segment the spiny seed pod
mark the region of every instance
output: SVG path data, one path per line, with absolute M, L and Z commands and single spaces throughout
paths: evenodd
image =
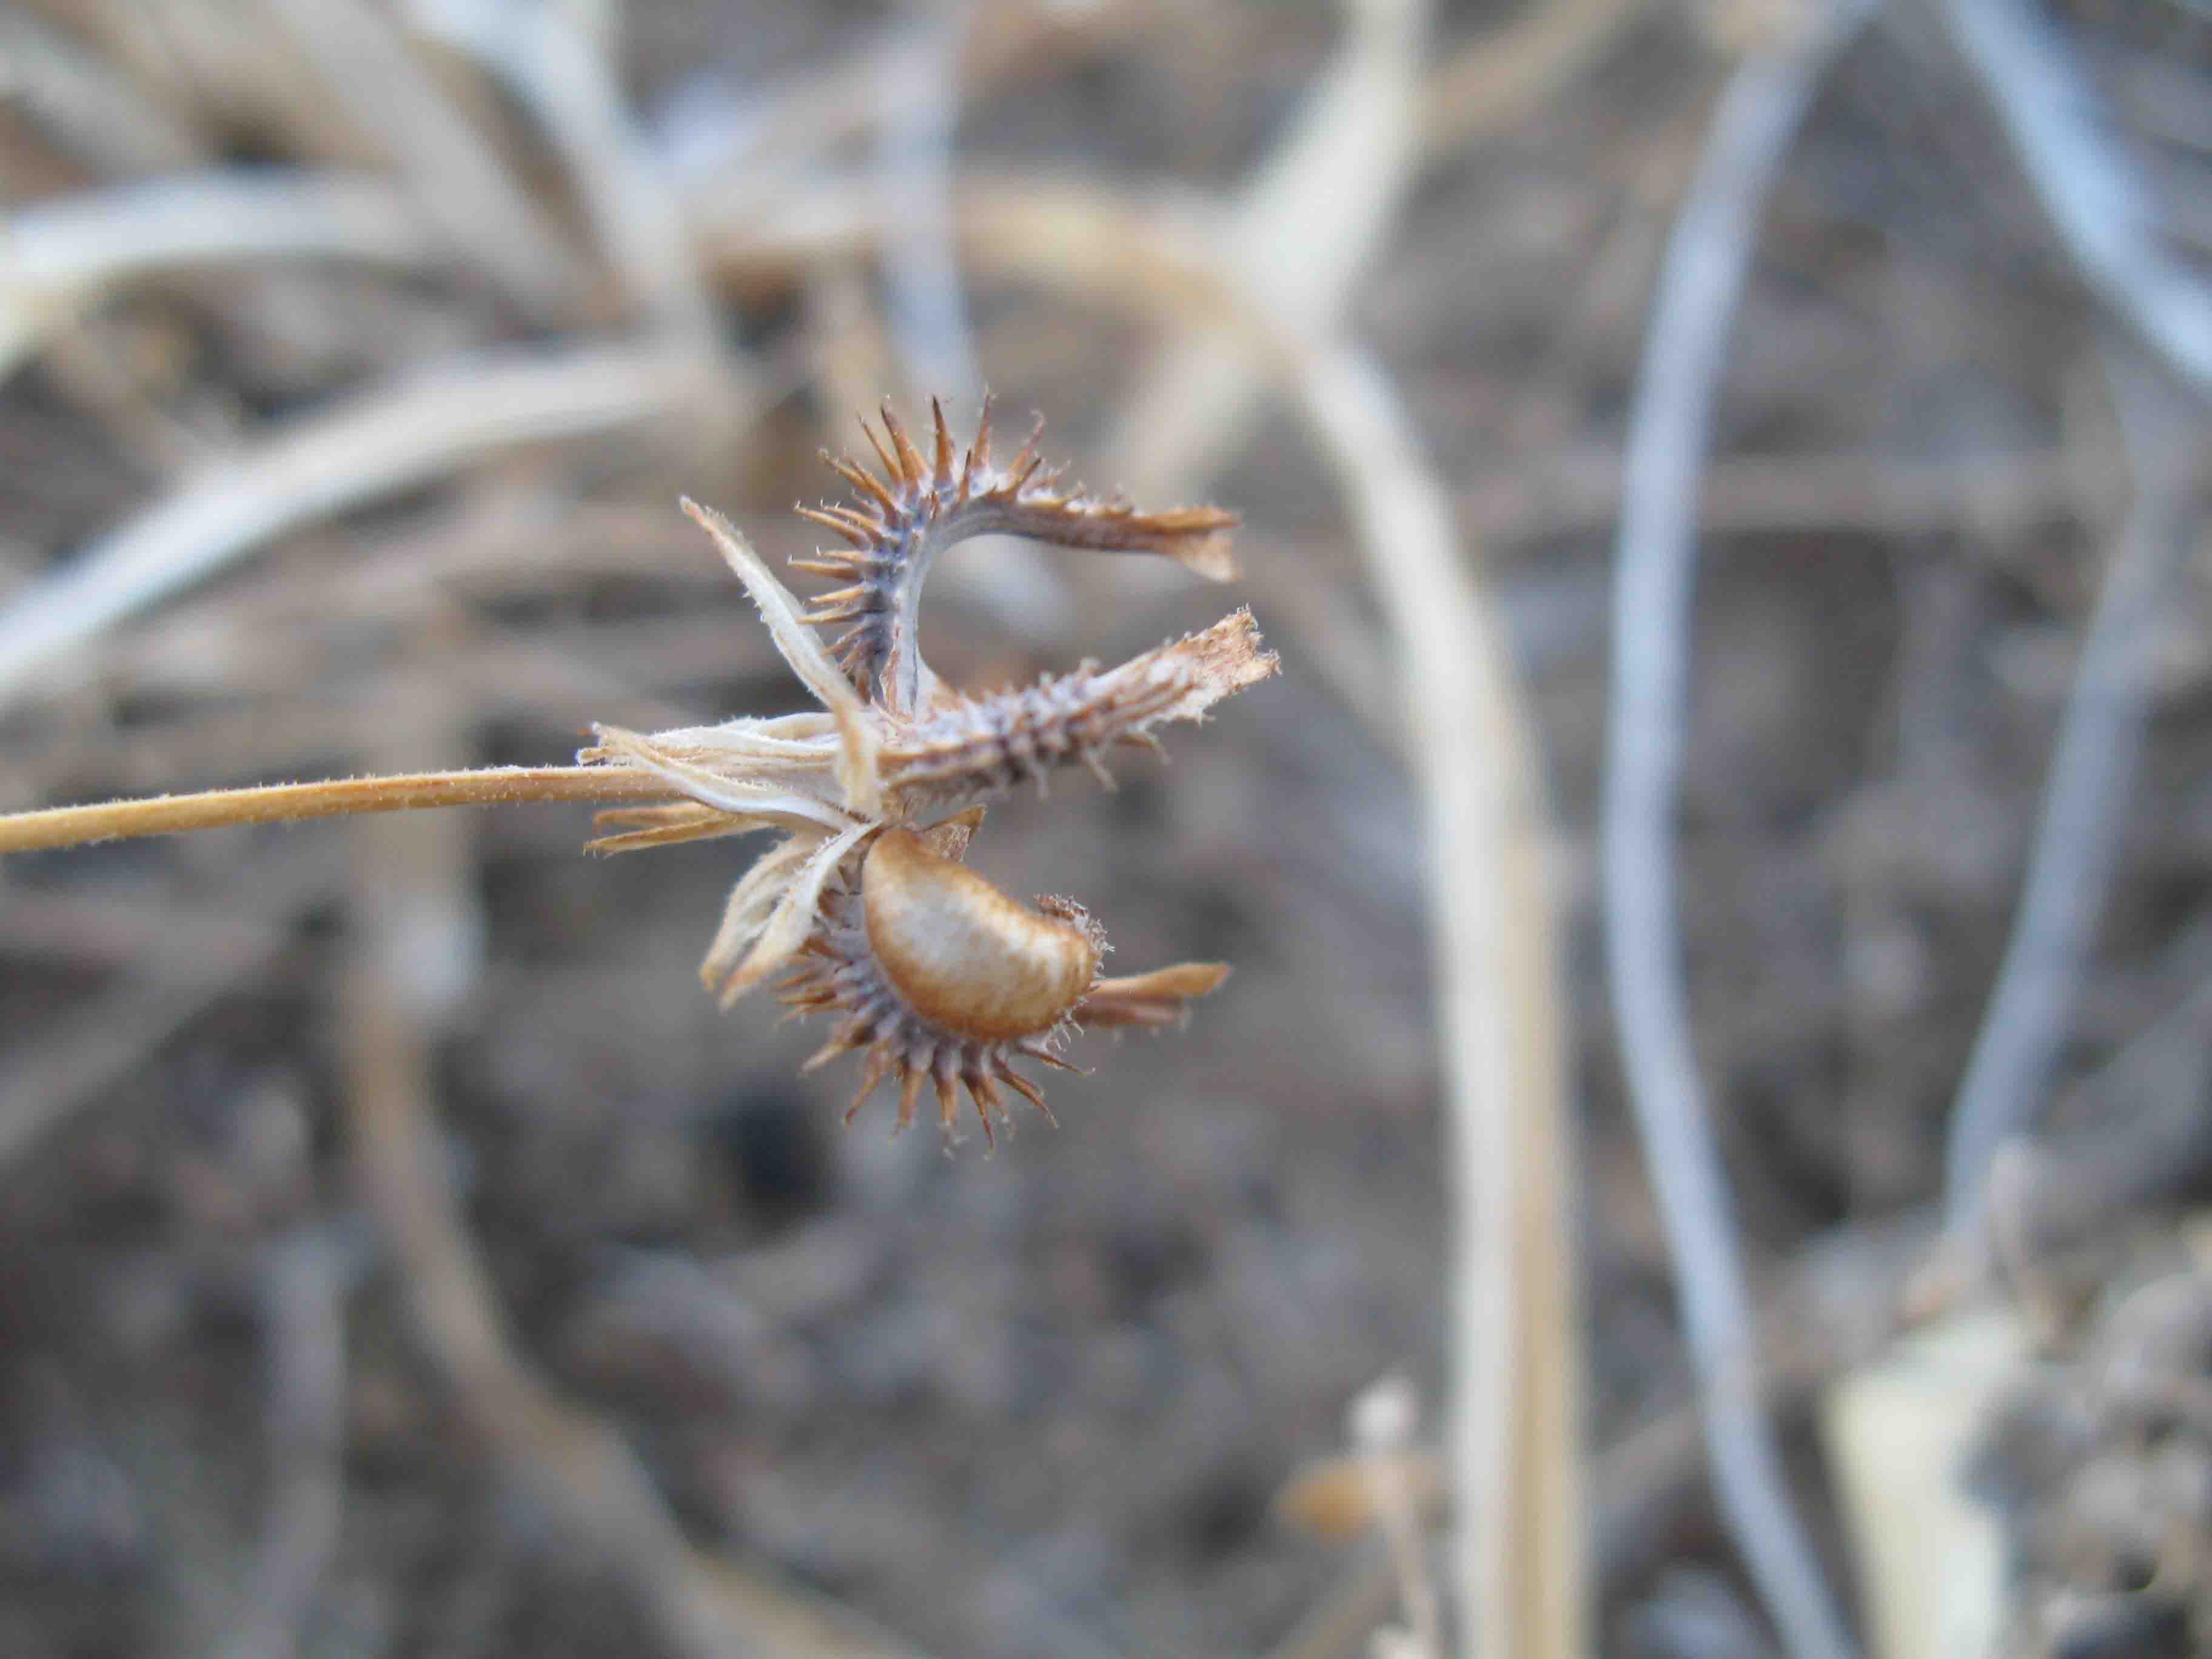
M 1103 936 L 1079 905 L 1048 898 L 1031 909 L 999 892 L 959 862 L 987 799 L 1079 763 L 1110 786 L 1105 759 L 1122 745 L 1155 746 L 1155 726 L 1203 719 L 1218 702 L 1278 672 L 1248 611 L 1106 670 L 1092 663 L 1024 689 L 971 696 L 943 682 L 921 661 L 916 629 L 921 588 L 936 552 L 972 535 L 1012 532 L 1079 550 L 1158 554 L 1215 580 L 1234 574 L 1227 537 L 1236 515 L 1206 507 L 1154 513 L 1062 487 L 1029 443 L 1007 467 L 993 463 L 988 404 L 964 458 L 935 402 L 927 459 L 887 408 L 876 448 L 882 472 L 832 460 L 864 498 L 859 506 L 801 510 L 851 544 L 792 562 L 848 585 L 802 605 L 726 520 L 686 501 L 751 598 L 779 650 L 820 709 L 642 733 L 601 725 L 580 760 L 649 775 L 668 798 L 603 813 L 596 851 L 623 852 L 771 830 L 783 840 L 760 855 L 732 892 L 700 974 L 726 1006 L 779 974 L 794 1012 L 835 1013 L 842 1024 L 808 1069 L 849 1051 L 867 1053 L 856 1109 L 887 1075 L 900 1079 L 899 1127 L 908 1124 L 924 1085 L 933 1087 L 949 1140 L 964 1086 L 990 1137 L 1005 1084 L 1045 1110 L 1036 1088 L 1011 1067 L 1023 1055 L 1064 1069 L 1048 1045 L 1073 1029 L 1160 1029 L 1178 1024 L 1229 973 L 1221 963 L 1183 963 L 1119 979 L 1098 977 Z M 813 629 L 844 625 L 834 646 Z
M 1049 1030 L 1066 1017 L 1097 977 L 1101 947 L 1096 927 L 1068 900 L 1044 899 L 1036 911 L 1023 906 L 964 866 L 936 855 L 911 831 L 892 829 L 878 837 L 865 861 L 862 889 L 865 927 L 877 961 L 916 1013 L 948 1030 L 985 1039 L 1012 1039 Z
M 990 404 L 986 398 L 974 442 L 963 459 L 938 401 L 932 399 L 933 454 L 925 459 L 888 404 L 880 412 L 888 446 L 863 427 L 882 466 L 881 478 L 863 466 L 824 453 L 832 468 L 862 494 L 861 506 L 800 507 L 798 512 L 852 544 L 792 561 L 795 567 L 848 584 L 811 601 L 806 620 L 819 624 L 849 623 L 831 650 L 861 694 L 898 717 L 923 712 L 937 684 L 920 655 L 915 619 L 921 585 L 939 550 L 987 532 L 1025 536 L 1070 548 L 1162 555 L 1211 580 L 1225 580 L 1236 572 L 1228 537 L 1237 515 L 1206 506 L 1147 514 L 1119 499 L 1099 499 L 1060 483 L 1060 469 L 1044 467 L 1036 447 L 1042 423 L 1011 464 L 1002 468 L 993 462 Z
M 807 1069 L 856 1049 L 867 1049 L 866 1069 L 848 1119 L 886 1075 L 898 1078 L 902 1092 L 897 1126 L 908 1125 L 925 1082 L 933 1085 L 945 1130 L 955 1125 L 957 1087 L 965 1087 L 991 1139 L 993 1113 L 1005 1118 L 1001 1082 L 1051 1115 L 1035 1086 L 1012 1068 L 1016 1054 L 1061 1067 L 1044 1045 L 1097 982 L 1103 935 L 1081 907 L 1066 899 L 1041 899 L 1037 910 L 1024 906 L 930 843 L 935 838 L 956 853 L 966 838 L 963 826 L 952 842 L 896 828 L 876 836 L 863 862 L 859 890 L 824 894 L 822 927 L 784 989 L 784 1000 L 799 1012 L 838 1011 L 848 1017 Z
M 1073 673 L 1029 687 L 972 697 L 945 691 L 927 716 L 912 722 L 888 722 L 876 759 L 884 798 L 893 811 L 908 815 L 943 811 L 1033 780 L 1042 793 L 1048 773 L 1079 761 L 1111 788 L 1103 757 L 1116 745 L 1159 746 L 1151 728 L 1169 720 L 1199 719 L 1215 702 L 1274 672 L 1275 656 L 1261 650 L 1249 610 L 1239 610 L 1207 629 L 1163 645 L 1109 671 L 1087 662 Z

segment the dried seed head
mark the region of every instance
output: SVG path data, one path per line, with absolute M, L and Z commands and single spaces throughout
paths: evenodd
M 1099 978 L 1103 936 L 1080 907 L 1063 899 L 1019 905 L 959 862 L 987 798 L 1079 761 L 1110 785 L 1103 758 L 1116 744 L 1156 746 L 1152 728 L 1168 720 L 1200 719 L 1221 699 L 1269 677 L 1277 668 L 1246 611 L 1105 671 L 1093 664 L 1023 690 L 968 697 L 941 684 L 921 659 L 915 633 L 920 590 L 936 550 L 971 535 L 1004 532 L 1083 549 L 1159 553 L 1217 580 L 1234 574 L 1226 540 L 1235 516 L 1203 507 L 1157 514 L 1060 488 L 1030 445 L 1005 469 L 991 459 L 988 408 L 963 459 L 935 404 L 933 454 L 926 459 L 886 409 L 878 476 L 850 463 L 831 463 L 865 497 L 861 506 L 802 511 L 853 544 L 793 564 L 849 584 L 803 607 L 726 520 L 686 501 L 756 604 L 778 648 L 821 710 L 642 733 L 601 725 L 581 760 L 647 774 L 666 787 L 668 802 L 604 812 L 598 850 L 617 853 L 773 830 L 785 839 L 760 857 L 732 893 L 701 975 L 726 1006 L 781 972 L 793 1011 L 837 1014 L 842 1023 L 807 1067 L 862 1050 L 866 1064 L 854 1110 L 886 1076 L 899 1079 L 902 1128 L 925 1086 L 933 1089 L 948 1137 L 963 1087 L 986 1127 L 1005 1115 L 1001 1084 L 1044 1109 L 1036 1086 L 1012 1068 L 1017 1056 L 1060 1066 L 1047 1045 L 1073 1028 L 1173 1026 L 1228 974 L 1221 963 L 1184 963 L 1121 979 Z M 810 625 L 849 623 L 833 651 Z
M 1042 900 L 1037 911 L 1020 904 L 956 860 L 974 820 L 923 833 L 893 829 L 877 836 L 862 863 L 859 892 L 843 887 L 823 896 L 820 926 L 785 987 L 784 1000 L 799 1012 L 842 1012 L 845 1022 L 807 1064 L 810 1070 L 849 1051 L 867 1050 L 866 1067 L 848 1119 L 884 1077 L 896 1078 L 902 1089 L 897 1127 L 907 1127 L 925 1083 L 934 1089 L 943 1129 L 954 1132 L 957 1089 L 965 1087 L 990 1139 L 994 1115 L 1005 1118 L 1001 1082 L 1049 1114 L 1034 1085 L 1012 1068 L 1016 1055 L 1062 1066 L 1046 1048 L 1095 983 L 1104 943 L 1102 932 L 1079 906 L 1067 900 Z

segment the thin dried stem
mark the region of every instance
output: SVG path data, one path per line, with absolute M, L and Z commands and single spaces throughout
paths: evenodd
M 586 24 L 578 9 L 562 5 L 520 7 L 475 0 L 416 9 L 419 26 L 472 56 L 536 116 L 573 176 L 605 255 L 619 273 L 633 305 L 659 327 L 708 356 L 721 357 L 714 312 L 690 248 L 668 167 L 647 144 L 628 104 L 605 40 Z
M 2108 307 L 2204 399 L 2212 399 L 2212 287 L 2160 246 L 2155 236 L 2152 197 L 2097 118 L 2094 105 L 2048 24 L 2017 0 L 1951 0 L 1948 9 L 1954 38 L 1981 79 L 2055 228 L 2087 280 Z
M 668 799 L 672 791 L 649 775 L 600 766 L 491 769 L 369 777 L 248 787 L 39 810 L 0 817 L 0 854 L 244 825 L 451 807 L 565 801 L 617 804 Z
M 883 275 L 890 328 L 909 385 L 963 398 L 981 390 L 970 317 L 963 287 L 951 213 L 954 133 L 958 124 L 962 47 L 973 22 L 969 0 L 908 7 L 909 44 L 886 57 L 881 88 L 882 114 L 877 144 L 878 184 L 899 226 L 899 235 L 885 252 Z
M 1673 858 L 1673 826 L 1684 740 L 1697 488 L 1729 330 L 1753 251 L 1759 208 L 1776 178 L 1828 62 L 1869 10 L 1862 0 L 1844 0 L 1800 35 L 1744 61 L 1724 94 L 1668 250 L 1653 304 L 1626 456 L 1615 593 L 1613 670 L 1603 817 L 1605 939 L 1627 1087 L 1674 1256 L 1686 1340 L 1698 1373 L 1717 1496 L 1741 1552 L 1790 1650 L 1803 1659 L 1833 1659 L 1853 1650 L 1786 1490 L 1773 1437 L 1759 1407 L 1758 1363 L 1733 1214 L 1687 1024 Z
M 1369 1639 L 1387 1618 L 1397 1595 L 1395 1566 L 1388 1550 L 1375 1543 L 1364 1547 L 1344 1566 L 1292 1629 L 1267 1653 L 1265 1659 L 1351 1659 L 1370 1651 Z
M 580 270 L 568 245 L 503 157 L 437 84 L 384 9 L 356 0 L 269 0 L 265 9 L 279 33 L 288 35 L 319 74 L 321 94 L 384 147 L 443 230 L 534 316 L 562 318 L 580 290 Z
M 11 7 L 0 13 L 0 60 L 8 65 L 11 100 L 38 132 L 74 159 L 101 174 L 173 172 L 199 163 L 212 143 L 112 64 L 89 52 L 81 41 L 26 14 L 24 7 Z
M 1955 1245 L 1973 1248 L 1988 1212 L 1990 1170 L 2002 1144 L 2037 1115 L 2047 1097 L 2052 1073 L 2069 1035 L 2094 926 L 2115 866 L 2150 702 L 2150 669 L 2144 641 L 2166 605 L 2180 566 L 2193 550 L 2187 507 L 2198 470 L 2193 455 L 2170 459 L 2171 434 L 2191 429 L 2197 406 L 2144 366 L 2120 362 L 2112 374 L 2137 495 L 2119 532 L 2088 629 L 2045 789 L 2041 816 L 2007 951 L 1954 1108 L 1946 1165 L 1947 1230 Z
M 0 704 L 19 696 L 32 676 L 112 624 L 208 576 L 284 532 L 520 444 L 607 430 L 656 417 L 684 405 L 696 382 L 694 365 L 665 349 L 600 347 L 555 354 L 492 356 L 446 364 L 439 372 L 379 390 L 289 428 L 263 447 L 172 494 L 81 553 L 59 570 L 18 592 L 0 612 Z
M 343 258 L 408 267 L 427 264 L 437 250 L 421 218 L 399 193 L 379 180 L 355 174 L 222 168 L 85 193 L 20 209 L 9 217 L 5 276 L 0 278 L 0 378 L 15 370 L 46 335 L 70 325 L 82 308 L 109 288 L 161 271 L 268 258 Z
M 1419 1424 L 1419 1400 L 1410 1382 L 1401 1376 L 1379 1380 L 1354 1401 L 1349 1413 L 1351 1431 L 1370 1504 L 1378 1517 L 1399 1582 L 1400 1602 L 1406 1623 L 1396 1634 L 1403 1639 L 1377 1642 L 1377 1651 L 1438 1659 L 1443 1655 L 1440 1602 L 1430 1569 L 1419 1493 L 1407 1474 L 1407 1460 Z
M 1265 298 L 1281 325 L 1318 335 L 1333 331 L 1395 221 L 1398 204 L 1417 172 L 1416 127 L 1432 9 L 1424 0 L 1362 0 L 1343 6 L 1346 29 L 1334 61 L 1318 76 L 1291 131 L 1244 183 L 1222 227 L 1222 241 L 1241 283 Z M 1216 329 L 1173 333 L 1126 401 L 1111 447 L 1118 480 L 1140 495 L 1167 495 L 1204 480 L 1244 439 L 1260 407 L 1263 371 L 1249 343 Z

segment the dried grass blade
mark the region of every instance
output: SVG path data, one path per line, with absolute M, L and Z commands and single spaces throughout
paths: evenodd
M 0 379 L 12 373 L 49 331 L 65 325 L 106 289 L 160 272 L 247 260 L 295 258 L 355 259 L 404 267 L 425 264 L 437 250 L 419 215 L 391 186 L 371 178 L 343 174 L 222 168 L 143 182 L 34 204 L 13 212 L 7 226 L 6 261 L 0 267 Z
M 1413 175 L 1418 112 L 1431 9 L 1425 0 L 1372 0 L 1344 8 L 1348 27 L 1334 59 L 1322 73 L 1291 131 L 1243 187 L 1221 229 L 1224 258 L 1285 325 L 1320 331 L 1333 329 L 1395 218 L 1399 201 Z M 1115 476 L 1141 496 L 1199 486 L 1242 440 L 1255 407 L 1262 374 L 1248 342 L 1215 331 L 1173 336 L 1124 405 L 1110 448 Z
M 103 629 L 200 581 L 286 532 L 519 445 L 633 425 L 681 406 L 690 366 L 656 349 L 598 347 L 556 355 L 497 356 L 454 362 L 436 373 L 374 392 L 290 428 L 260 448 L 189 484 L 98 541 L 55 573 L 19 592 L 0 613 L 0 706 L 21 694 L 33 677 Z

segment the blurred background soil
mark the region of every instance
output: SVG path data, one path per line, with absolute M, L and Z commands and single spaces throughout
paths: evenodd
M 1346 1404 L 1377 1376 L 1403 1371 L 1434 1423 L 1449 1348 L 1446 1170 L 1424 869 L 1387 634 L 1340 503 L 1309 441 L 1263 396 L 1209 471 L 1173 484 L 1241 514 L 1243 576 L 1228 589 L 1079 554 L 963 549 L 925 621 L 933 662 L 971 688 L 1115 660 L 1249 601 L 1281 677 L 1128 763 L 1112 793 L 1070 778 L 993 807 L 975 861 L 1010 891 L 1079 896 L 1128 972 L 1181 957 L 1220 957 L 1236 974 L 1186 1030 L 1084 1040 L 1051 1091 L 1056 1130 L 1025 1114 L 994 1152 L 890 1133 L 887 1097 L 847 1127 L 850 1063 L 801 1077 L 823 1033 L 780 1024 L 765 998 L 724 1014 L 694 974 L 750 843 L 715 842 L 611 860 L 579 855 L 588 812 L 560 806 L 230 831 L 11 860 L 0 870 L 0 1651 L 9 1655 L 546 1655 L 672 1650 L 645 1582 L 520 1476 L 512 1447 L 545 1395 L 457 1389 L 427 1350 L 362 1137 L 393 1097 L 428 1127 L 422 1180 L 451 1189 L 514 1352 L 565 1405 L 612 1429 L 679 1534 L 794 1604 L 849 1608 L 884 1644 L 949 1656 L 1286 1653 L 1301 1623 L 1357 1577 L 1370 1546 L 1314 1535 L 1273 1512 L 1299 1472 L 1342 1449 Z M 775 563 L 816 544 L 789 508 L 843 488 L 815 458 L 885 397 L 947 394 L 958 432 L 977 388 L 925 378 L 948 337 L 903 311 L 900 258 L 925 269 L 932 96 L 949 125 L 951 173 L 1042 178 L 1201 205 L 1236 196 L 1306 119 L 1348 28 L 1323 4 L 1015 4 L 965 8 L 957 39 L 936 13 L 851 4 L 18 3 L 1 11 L 0 173 L 20 211 L 205 169 L 347 170 L 430 204 L 423 247 L 392 258 L 235 257 L 71 295 L 0 392 L 0 599 L 217 471 L 328 413 L 474 355 L 627 348 L 655 329 L 702 382 L 313 515 L 202 580 L 133 608 L 0 704 L 0 806 L 443 765 L 564 762 L 594 719 L 647 728 L 804 706 L 678 494 L 714 503 Z M 1807 1403 L 1882 1332 L 1938 1195 L 1945 1126 L 1998 966 L 2081 638 L 2130 493 L 2096 312 L 2052 240 L 2002 134 L 1927 9 L 1909 3 L 1838 58 L 1762 222 L 1699 508 L 1693 714 L 1681 811 L 1681 917 L 1698 1046 L 1781 1401 L 1800 1498 L 1840 1584 L 1850 1558 Z M 1395 216 L 1358 259 L 1346 325 L 1394 378 L 1509 635 L 1540 739 L 1565 904 L 1597 1645 L 1638 1656 L 1776 1650 L 1711 1515 L 1672 1277 L 1626 1103 L 1596 945 L 1596 818 L 1621 443 L 1658 259 L 1731 55 L 1779 12 L 1563 1 L 1586 42 L 1427 107 L 1427 136 Z M 2194 552 L 2140 648 L 2154 668 L 2150 725 L 2094 951 L 2047 1118 L 2057 1164 L 2154 1146 L 2046 1285 L 2033 1398 L 1984 1453 L 2022 1528 L 2014 1583 L 2026 1618 L 2050 1598 L 2135 1592 L 2158 1575 L 2176 1608 L 2145 1642 L 2083 1651 L 2202 1651 L 2201 1592 L 2066 1507 L 2087 1464 L 2189 1463 L 2166 1492 L 2178 1525 L 2212 1523 L 2203 1344 L 2148 1371 L 2186 1384 L 2186 1406 L 2112 1423 L 2083 1413 L 2062 1364 L 2126 1291 L 2169 1279 L 2177 1329 L 2206 1298 L 2177 1231 L 2201 1183 L 2212 863 L 2212 572 Z M 954 247 L 965 345 L 1017 438 L 1034 410 L 1048 454 L 1104 489 L 1138 483 L 1132 389 L 1187 335 Z M 2096 67 L 2195 136 L 2159 140 L 2185 258 L 2212 226 L 2206 24 L 2186 3 L 2075 9 Z M 541 9 L 613 73 L 596 106 L 588 76 L 565 128 L 456 40 Z M 1521 37 L 1543 8 L 1438 7 L 1431 84 Z M 471 137 L 514 226 L 473 214 L 410 95 Z M 890 201 L 921 244 L 808 229 L 809 217 Z M 653 263 L 663 210 L 714 225 L 675 275 Z M 1278 251 L 1295 268 L 1356 218 L 1344 199 Z M 2114 1083 L 2106 1063 L 2163 1030 L 2170 1064 Z

